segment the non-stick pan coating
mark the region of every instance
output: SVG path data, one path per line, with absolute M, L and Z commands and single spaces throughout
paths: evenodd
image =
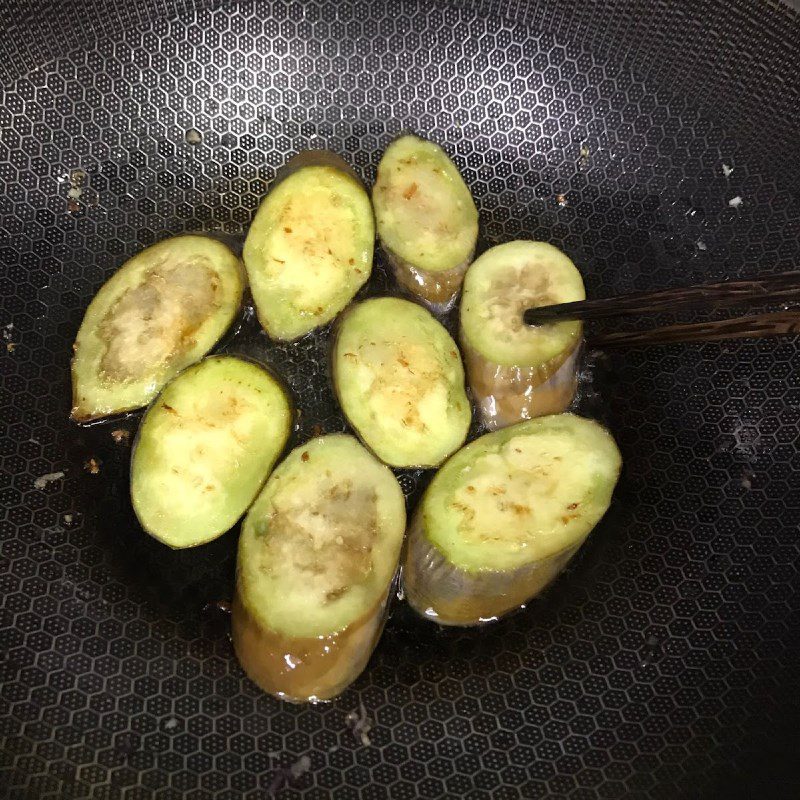
M 564 249 L 583 270 L 591 297 L 800 267 L 800 20 L 787 6 L 753 0 L 583 3 L 196 3 L 186 0 L 56 3 L 12 1 L 0 7 L 0 205 L 2 428 L 0 445 L 0 795 L 4 798 L 254 798 L 271 796 L 329 798 L 693 798 L 797 796 L 800 491 L 800 354 L 796 340 L 659 348 L 589 358 L 580 408 L 611 426 L 627 462 L 614 505 L 566 575 L 525 611 L 482 631 L 439 631 L 398 605 L 366 673 L 341 699 L 319 707 L 285 706 L 261 694 L 243 675 L 228 644 L 226 616 L 204 605 L 231 596 L 236 531 L 196 551 L 170 552 L 138 531 L 127 499 L 128 446 L 117 430 L 135 432 L 137 417 L 80 430 L 68 423 L 70 348 L 84 309 L 103 280 L 131 253 L 165 236 L 192 230 L 240 238 L 277 169 L 298 149 L 326 146 L 347 158 L 370 184 L 385 144 L 405 129 L 436 139 L 455 157 L 482 214 L 482 248 L 517 237 L 545 239 Z M 327 332 L 290 346 L 268 344 L 251 317 L 226 348 L 266 359 L 288 382 L 302 410 L 297 438 L 344 428 L 327 376 Z M 372 722 L 368 744 L 351 731 L 353 711 Z M 410 471 L 401 478 L 412 501 L 425 478 Z M 390 285 L 380 264 L 370 292 Z

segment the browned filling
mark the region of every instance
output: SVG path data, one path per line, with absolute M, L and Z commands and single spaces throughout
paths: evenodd
M 321 603 L 329 603 L 342 596 L 350 587 L 363 581 L 372 570 L 372 552 L 378 532 L 377 496 L 374 490 L 354 489 L 351 480 L 345 480 L 322 489 L 315 502 L 302 506 L 280 507 L 280 499 L 276 498 L 274 509 L 267 522 L 268 535 L 264 537 L 266 552 L 265 563 L 270 565 L 269 569 L 281 569 L 290 563 L 298 575 L 303 575 Z
M 140 379 L 194 345 L 194 335 L 213 310 L 219 305 L 221 290 L 218 275 L 202 262 L 184 262 L 172 265 L 161 264 L 151 269 L 140 284 L 125 291 L 107 312 L 99 327 L 99 335 L 106 345 L 100 363 L 100 371 L 108 379 L 115 382 Z

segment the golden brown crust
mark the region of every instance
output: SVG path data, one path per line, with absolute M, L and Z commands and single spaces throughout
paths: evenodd
M 281 699 L 293 702 L 304 702 L 330 699 L 338 695 L 358 677 L 366 666 L 383 629 L 388 592 L 373 609 L 339 633 L 321 637 L 292 638 L 265 628 L 259 624 L 243 603 L 237 587 L 232 606 L 232 641 L 237 656 L 245 672 L 264 691 Z
M 383 244 L 382 248 L 391 267 L 397 283 L 407 292 L 422 300 L 436 313 L 443 313 L 451 308 L 461 288 L 464 276 L 474 254 L 474 249 L 462 263 L 451 269 L 438 272 L 422 270 L 405 261 Z
M 527 419 L 565 412 L 576 394 L 580 349 L 580 339 L 573 348 L 562 353 L 547 363 L 533 367 L 499 365 L 487 359 L 468 343 L 462 331 L 461 336 L 461 349 L 471 391 L 480 409 L 482 419 L 488 430 L 495 430 Z
M 403 560 L 403 587 L 406 599 L 417 613 L 442 625 L 455 626 L 472 626 L 491 621 L 520 607 L 543 591 L 560 573 L 580 547 L 579 543 L 551 556 L 509 571 L 486 571 L 471 573 L 453 566 L 427 538 L 423 532 L 422 511 L 417 510 L 408 533 Z

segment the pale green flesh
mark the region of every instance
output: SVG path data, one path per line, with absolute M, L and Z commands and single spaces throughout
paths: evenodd
M 377 298 L 362 302 L 351 309 L 341 322 L 334 350 L 334 384 L 344 413 L 363 440 L 382 461 L 393 466 L 436 466 L 463 444 L 470 424 L 471 411 L 464 387 L 464 372 L 457 347 L 443 326 L 428 312 L 417 304 L 397 298 Z
M 549 557 L 583 541 L 608 508 L 621 466 L 621 457 L 612 436 L 599 424 L 568 413 L 530 420 L 481 437 L 457 453 L 441 468 L 423 496 L 424 534 L 454 566 L 470 571 L 493 570 L 507 571 Z
M 190 547 L 213 539 L 231 528 L 252 502 L 286 444 L 291 428 L 292 415 L 289 401 L 283 389 L 267 371 L 253 363 L 229 355 L 209 358 L 186 370 L 168 385 L 146 413 L 140 428 L 131 464 L 131 499 L 142 527 L 156 538 L 175 548 Z
M 248 514 L 243 525 L 238 554 L 237 587 L 243 603 L 262 627 L 291 637 L 314 637 L 340 632 L 382 602 L 396 570 L 405 527 L 405 507 L 403 494 L 392 473 L 350 435 L 333 435 L 316 438 L 293 450 L 274 472 Z
M 528 327 L 523 321 L 523 312 L 527 308 L 583 300 L 585 293 L 582 277 L 570 259 L 558 249 L 544 242 L 514 241 L 488 249 L 468 268 L 464 281 L 460 315 L 462 332 L 468 344 L 488 360 L 504 366 L 537 367 L 569 352 L 575 347 L 581 336 L 581 325 L 576 321 Z
M 330 321 L 343 309 L 371 274 L 375 234 L 373 214 L 367 193 L 355 179 L 341 170 L 328 166 L 306 166 L 279 182 L 262 203 L 253 221 L 244 244 L 243 257 L 259 319 L 265 330 L 274 338 L 284 340 L 295 339 Z
M 434 272 L 449 270 L 463 263 L 473 253 L 478 233 L 478 213 L 471 195 L 456 167 L 441 148 L 436 144 L 408 135 L 395 140 L 386 150 L 380 162 L 373 197 L 378 233 L 383 244 L 402 260 L 419 269 Z
M 87 309 L 76 339 L 72 367 L 73 389 L 73 419 L 86 421 L 138 408 L 148 404 L 163 386 L 181 370 L 203 357 L 229 328 L 241 306 L 243 275 L 239 259 L 223 244 L 203 235 L 184 235 L 165 240 L 145 249 L 127 261 L 101 288 Z

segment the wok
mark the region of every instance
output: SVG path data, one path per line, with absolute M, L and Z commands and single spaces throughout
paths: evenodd
M 139 416 L 83 429 L 68 423 L 70 347 L 86 305 L 106 277 L 140 247 L 181 231 L 206 231 L 237 244 L 276 171 L 292 153 L 313 146 L 341 153 L 369 183 L 385 144 L 406 129 L 437 140 L 454 156 L 481 210 L 481 249 L 514 238 L 544 239 L 565 250 L 584 272 L 589 297 L 778 272 L 800 264 L 800 17 L 777 0 L 458 2 L 208 2 L 201 0 L 6 1 L 0 9 L 0 246 L 3 347 L 0 452 L 0 795 L 9 798 L 550 798 L 798 797 L 798 612 L 800 608 L 800 351 L 797 339 L 658 347 L 587 355 L 578 409 L 611 427 L 626 462 L 613 507 L 564 576 L 528 609 L 481 631 L 451 631 L 418 620 L 398 601 L 365 675 L 330 705 L 292 707 L 261 694 L 235 663 L 219 601 L 231 597 L 236 531 L 191 552 L 169 552 L 138 529 L 126 494 L 129 447 Z M 345 427 L 327 378 L 327 331 L 292 345 L 270 344 L 250 317 L 222 348 L 263 358 L 286 379 L 302 411 L 295 440 Z M 427 474 L 406 470 L 399 477 L 412 505 Z M 370 293 L 392 286 L 380 264 Z

